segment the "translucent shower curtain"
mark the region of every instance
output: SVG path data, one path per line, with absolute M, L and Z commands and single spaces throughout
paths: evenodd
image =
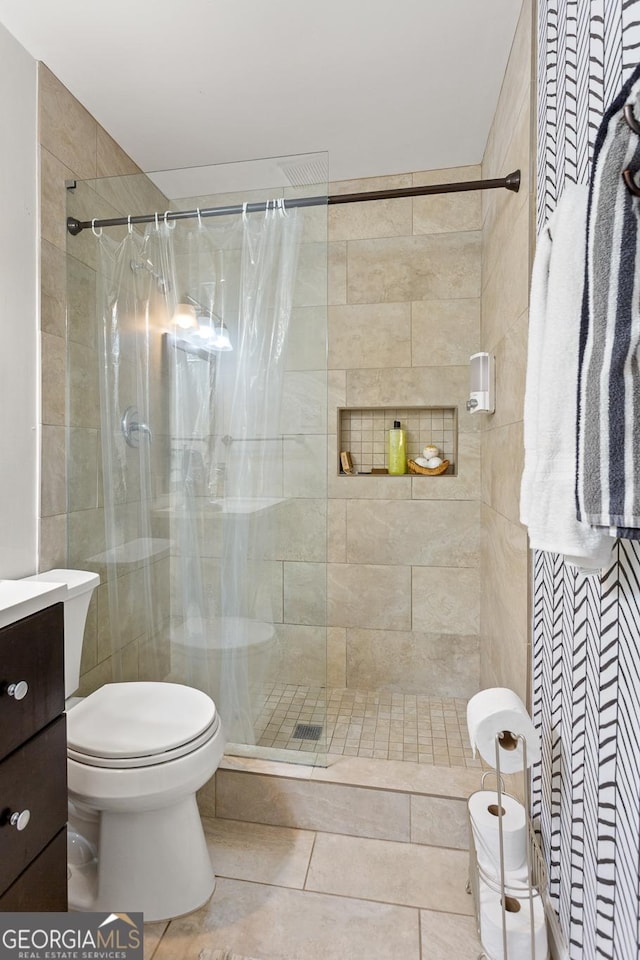
M 137 677 L 190 683 L 213 695 L 230 741 L 253 744 L 267 676 L 273 677 L 272 655 L 277 646 L 274 626 L 279 598 L 274 576 L 279 509 L 283 502 L 283 447 L 281 401 L 295 277 L 303 215 L 275 200 L 263 212 L 216 219 L 166 223 L 160 215 L 143 236 L 130 228 L 121 240 L 100 234 L 99 290 L 102 433 L 106 545 L 104 570 L 109 580 L 110 631 L 116 675 L 132 679 L 129 621 L 135 615 Z M 233 349 L 221 350 L 223 331 Z

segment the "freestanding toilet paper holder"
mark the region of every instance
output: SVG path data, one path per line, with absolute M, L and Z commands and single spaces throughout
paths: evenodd
M 470 868 L 466 891 L 473 895 L 478 934 L 483 949 L 477 960 L 542 960 L 536 953 L 536 936 L 534 910 L 536 897 L 541 900 L 547 889 L 547 878 L 546 865 L 529 815 L 530 801 L 526 738 L 522 735 L 500 733 L 495 736 L 495 775 L 497 783 L 497 810 L 499 846 L 499 876 L 495 876 L 479 862 L 471 817 L 469 817 L 470 853 Z M 526 822 L 526 866 L 527 878 L 525 883 L 512 882 L 506 883 L 503 816 L 505 811 L 502 802 L 503 796 L 512 796 L 505 791 L 500 764 L 500 750 L 504 748 L 504 737 L 510 737 L 513 742 L 509 744 L 509 749 L 516 749 L 519 741 L 522 746 L 523 772 L 523 793 Z M 480 905 L 480 880 L 500 895 L 502 923 L 502 954 L 489 953 L 483 940 Z M 509 953 L 507 930 L 507 913 L 521 909 L 520 901 L 527 901 L 529 914 L 530 948 L 528 957 L 519 951 L 517 956 Z M 482 790 L 488 776 L 493 775 L 490 770 L 482 775 Z

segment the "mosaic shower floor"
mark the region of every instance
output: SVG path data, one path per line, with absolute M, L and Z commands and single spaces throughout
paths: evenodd
M 268 693 L 263 711 L 257 722 L 258 745 L 262 747 L 327 753 L 331 755 L 401 760 L 440 765 L 482 768 L 480 759 L 473 759 L 466 726 L 466 700 L 394 693 L 376 693 L 356 691 L 349 689 L 328 689 L 278 683 Z

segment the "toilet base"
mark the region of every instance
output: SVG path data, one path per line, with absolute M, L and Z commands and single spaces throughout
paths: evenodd
M 69 906 L 70 910 L 109 912 L 142 912 L 145 922 L 171 919 L 194 911 L 207 902 L 215 889 L 215 878 L 195 797 L 191 795 L 175 804 L 161 809 L 128 813 L 96 812 L 98 830 L 97 859 L 80 866 L 70 868 L 69 889 Z M 70 827 L 82 833 L 87 821 L 74 820 L 72 812 Z

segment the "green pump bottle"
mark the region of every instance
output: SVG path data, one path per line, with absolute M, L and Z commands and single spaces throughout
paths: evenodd
M 401 428 L 401 424 L 399 420 L 395 420 L 393 429 L 389 430 L 388 475 L 402 475 L 406 473 L 407 469 L 406 444 L 406 437 L 405 430 Z

